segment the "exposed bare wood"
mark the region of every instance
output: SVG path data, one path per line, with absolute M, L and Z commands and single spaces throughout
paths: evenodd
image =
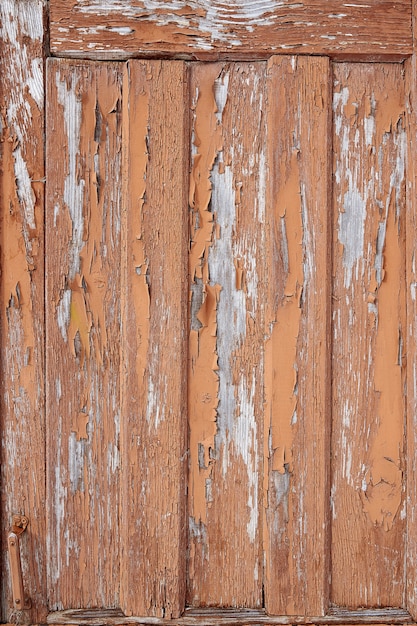
M 186 389 L 187 358 L 186 339 L 187 317 L 187 262 L 188 97 L 187 69 L 183 62 L 138 61 L 129 63 L 125 73 L 123 118 L 125 188 L 122 230 L 123 234 L 122 337 L 122 430 L 121 605 L 127 614 L 174 618 L 181 614 L 185 600 L 186 550 L 186 480 L 187 450 Z
M 343 613 L 339 616 L 313 617 L 307 618 L 303 616 L 281 617 L 272 617 L 259 610 L 220 609 L 187 609 L 182 617 L 169 622 L 170 626 L 255 626 L 264 624 L 270 626 L 296 624 L 333 624 L 341 626 L 349 624 L 372 624 L 376 626 L 399 624 L 407 624 L 414 626 L 408 613 L 397 609 L 360 611 L 353 612 L 349 615 Z M 121 611 L 71 611 L 49 614 L 48 619 L 48 624 L 66 625 L 77 624 L 81 626 L 122 626 L 132 624 L 151 624 L 162 626 L 166 624 L 166 620 L 155 618 L 124 617 Z
M 265 374 L 264 493 L 266 512 L 264 530 L 264 543 L 266 554 L 265 588 L 266 610 L 271 614 L 294 615 L 323 615 L 327 610 L 329 561 L 328 510 L 330 376 L 329 359 L 329 284 L 330 278 L 328 221 L 330 201 L 330 76 L 328 58 L 272 57 L 268 65 L 267 92 L 267 123 L 269 176 L 267 190 L 268 309 L 265 324 Z
M 38 622 L 46 620 L 46 555 L 44 506 L 45 500 L 45 480 L 44 359 L 44 155 L 43 138 L 44 116 L 44 0 L 28 0 L 24 2 L 2 0 L 0 4 L 0 119 L 1 288 L 1 379 L 2 389 L 0 402 L 1 424 L 1 534 L 2 546 L 0 560 L 0 621 Z M 12 611 L 12 596 L 6 546 L 7 534 L 15 513 L 28 515 L 30 524 L 20 543 L 24 588 L 32 603 L 32 611 Z
M 48 590 L 49 609 L 119 606 L 119 557 L 118 540 L 120 399 L 119 392 L 120 290 L 121 112 L 122 67 L 118 64 L 100 64 L 51 60 L 48 65 L 47 120 L 47 289 L 47 437 Z
M 194 113 L 193 138 L 194 161 L 191 177 L 191 207 L 190 286 L 191 297 L 189 371 L 190 472 L 189 497 L 190 537 L 188 605 L 201 605 L 262 607 L 262 563 L 261 468 L 262 446 L 264 306 L 266 297 L 264 248 L 265 230 L 265 130 L 263 122 L 265 63 L 229 65 L 200 64 L 192 68 L 191 91 Z
M 417 263 L 417 166 L 416 158 L 417 150 L 417 59 L 416 54 L 405 64 L 407 82 L 406 98 L 407 106 L 407 132 L 408 138 L 407 186 L 406 243 L 406 279 L 407 321 L 404 340 L 407 359 L 407 507 L 407 536 L 408 540 L 406 570 L 407 574 L 406 589 L 407 601 L 406 606 L 413 618 L 417 620 L 417 600 L 415 591 L 417 586 L 417 539 L 416 535 L 417 523 L 417 370 Z
M 51 0 L 51 46 L 54 54 L 65 56 L 86 56 L 90 58 L 123 58 L 147 55 L 205 59 L 229 58 L 264 59 L 274 54 L 291 52 L 300 54 L 382 56 L 399 59 L 412 52 L 411 14 L 411 0 L 372 0 L 348 2 L 343 0 L 271 1 L 253 0 L 225 2 L 218 0 L 180 0 L 168 3 L 160 0 Z
M 405 418 L 404 382 L 405 372 L 405 168 L 406 146 L 404 114 L 404 84 L 401 65 L 339 64 L 334 69 L 334 257 L 333 314 L 332 531 L 332 603 L 347 608 L 396 606 L 405 607 L 404 559 L 405 555 L 404 440 Z

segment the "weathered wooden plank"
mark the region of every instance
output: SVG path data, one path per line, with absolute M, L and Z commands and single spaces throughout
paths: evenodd
M 404 83 L 401 65 L 363 64 L 341 64 L 334 67 L 334 181 L 333 340 L 332 500 L 332 583 L 331 600 L 336 605 L 352 608 L 365 607 L 404 606 L 405 511 L 404 454 L 405 406 L 404 394 L 405 274 L 405 167 L 406 144 L 404 116 Z
M 186 567 L 186 493 L 187 447 L 186 390 L 187 360 L 186 339 L 187 317 L 187 260 L 188 92 L 187 69 L 183 62 L 129 62 L 124 79 L 124 169 L 125 181 L 122 229 L 123 234 L 122 337 L 122 423 L 121 606 L 127 615 L 145 615 L 169 618 L 178 616 L 184 608 Z
M 264 244 L 266 155 L 263 116 L 265 63 L 228 65 L 200 64 L 192 67 L 191 90 L 194 113 L 193 134 L 193 161 L 190 196 L 191 211 L 190 280 L 189 414 L 190 434 L 189 509 L 190 525 L 187 604 L 194 606 L 223 606 L 262 607 L 262 545 L 261 470 L 262 448 L 264 308 L 266 296 Z
M 407 358 L 407 426 L 406 432 L 407 438 L 407 523 L 406 588 L 406 605 L 413 618 L 417 619 L 417 538 L 416 534 L 417 524 L 417 348 L 416 340 L 417 334 L 417 184 L 417 164 L 416 160 L 417 148 L 417 59 L 415 54 L 405 63 L 406 77 L 407 130 L 408 147 L 407 174 L 406 248 L 406 296 L 407 318 L 405 336 L 405 347 Z
M 1 371 L 2 391 L 0 399 L 1 427 L 1 503 L 0 507 L 2 548 L 0 559 L 0 621 L 31 621 L 35 623 L 46 620 L 46 593 L 45 488 L 44 452 L 45 448 L 44 379 L 44 308 L 43 304 L 44 278 L 43 244 L 44 228 L 44 155 L 43 140 L 44 116 L 43 54 L 45 21 L 43 0 L 28 0 L 24 3 L 4 0 L 0 4 L 0 178 L 1 234 L 0 258 L 1 274 Z M 13 612 L 10 578 L 5 541 L 15 513 L 27 515 L 30 523 L 20 542 L 25 591 L 32 601 L 32 611 Z
M 183 616 L 169 622 L 171 626 L 259 626 L 263 624 L 270 626 L 296 624 L 335 624 L 342 626 L 349 624 L 372 624 L 376 626 L 399 624 L 407 624 L 413 626 L 409 615 L 400 609 L 384 610 L 353 611 L 351 615 L 318 617 L 292 616 L 271 616 L 260 610 L 224 609 L 186 609 Z M 122 626 L 130 624 L 151 624 L 163 626 L 167 622 L 160 618 L 124 617 L 120 611 L 99 611 L 70 611 L 53 613 L 48 616 L 48 624 L 67 625 L 75 624 L 93 626 Z
M 121 105 L 122 66 L 118 64 L 99 64 L 50 60 L 48 67 L 47 118 L 46 312 L 47 318 L 47 428 L 48 596 L 51 608 L 111 607 L 119 605 L 119 564 L 118 541 L 120 400 L 119 393 L 120 297 Z
M 411 0 L 372 0 L 348 2 L 344 0 L 271 1 L 253 0 L 226 2 L 219 0 L 179 0 L 175 2 L 140 0 L 51 0 L 51 47 L 54 54 L 82 56 L 93 58 L 124 58 L 142 55 L 164 55 L 203 59 L 231 58 L 266 59 L 272 54 L 292 52 L 306 54 L 401 57 L 410 54 L 412 50 L 411 17 Z
M 329 227 L 331 134 L 330 129 L 330 75 L 328 58 L 288 57 L 272 57 L 268 65 L 267 90 L 267 132 L 269 176 L 267 186 L 267 208 L 268 304 L 265 325 L 266 344 L 265 353 L 264 493 L 265 505 L 264 542 L 266 552 L 265 589 L 265 604 L 268 614 L 288 614 L 322 615 L 326 612 L 328 597 L 329 545 L 328 529 L 329 473 L 329 412 L 330 406 L 329 329 L 330 231 Z

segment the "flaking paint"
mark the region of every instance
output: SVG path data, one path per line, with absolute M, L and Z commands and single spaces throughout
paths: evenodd
M 31 516 L 31 532 L 21 544 L 22 566 L 27 591 L 32 599 L 33 610 L 26 617 L 26 621 L 40 622 L 46 619 L 45 569 L 46 565 L 44 504 L 45 467 L 43 453 L 45 447 L 43 377 L 44 312 L 43 301 L 43 214 L 44 180 L 43 125 L 44 106 L 43 97 L 43 50 L 44 30 L 43 13 L 44 3 L 40 0 L 31 0 L 21 3 L 6 0 L 0 4 L 0 37 L 1 41 L 0 72 L 2 77 L 0 89 L 0 201 L 2 208 L 1 267 L 2 318 L 1 322 L 2 352 L 1 366 L 4 385 L 2 396 L 1 471 L 3 488 L 1 512 L 3 537 L 7 534 L 12 514 L 17 512 Z M 6 574 L 0 578 L 0 618 L 6 622 L 19 618 L 17 612 L 10 609 L 10 594 L 7 555 L 3 550 L 0 570 Z
M 189 411 L 190 433 L 190 515 L 197 521 L 206 521 L 206 482 L 211 476 L 212 455 L 215 449 L 215 442 L 219 384 L 217 354 L 217 310 L 221 286 L 210 281 L 208 258 L 210 249 L 213 243 L 213 216 L 210 206 L 212 191 L 211 173 L 216 159 L 222 148 L 221 121 L 219 119 L 219 109 L 215 99 L 214 84 L 219 75 L 219 67 L 214 65 L 199 83 L 198 94 L 196 99 L 193 130 L 194 144 L 197 150 L 194 156 L 190 183 L 191 229 L 191 242 L 189 258 L 189 268 L 191 285 L 190 298 L 196 298 L 197 289 L 201 291 L 201 306 L 195 317 L 201 326 L 195 331 L 196 323 L 192 317 L 189 344 Z M 191 301 L 191 311 L 195 310 Z

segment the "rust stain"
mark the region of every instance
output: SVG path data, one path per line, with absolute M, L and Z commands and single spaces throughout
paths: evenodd
M 280 303 L 272 321 L 272 332 L 265 349 L 266 373 L 266 406 L 271 439 L 269 453 L 272 458 L 272 469 L 281 473 L 292 472 L 293 464 L 292 444 L 293 440 L 293 427 L 296 422 L 297 392 L 297 344 L 301 315 L 301 300 L 304 280 L 303 259 L 303 228 L 298 156 L 298 151 L 293 149 L 289 166 L 285 163 L 281 166 L 280 177 L 282 183 L 276 199 L 276 207 L 277 223 L 281 224 L 282 250 L 284 265 L 287 273 L 284 292 Z
M 217 307 L 221 286 L 210 284 L 208 257 L 213 241 L 214 216 L 210 209 L 212 189 L 211 172 L 217 157 L 222 148 L 222 132 L 214 90 L 217 79 L 221 72 L 219 65 L 205 66 L 200 73 L 196 95 L 193 135 L 193 142 L 195 149 L 190 185 L 191 227 L 191 246 L 189 258 L 191 325 L 189 347 L 189 413 L 190 435 L 190 486 L 189 491 L 190 513 L 196 523 L 205 522 L 207 513 L 209 484 L 212 469 L 215 440 L 219 385 L 217 355 Z

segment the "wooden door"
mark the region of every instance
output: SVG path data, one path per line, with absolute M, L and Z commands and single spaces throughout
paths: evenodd
M 42 1 L 18 6 L 6 2 L 1 10 L 3 40 L 2 197 L 3 372 L 2 507 L 4 538 L 13 513 L 28 515 L 30 524 L 20 540 L 22 578 L 33 607 L 22 611 L 11 605 L 10 566 L 4 553 L 3 620 L 30 623 L 130 623 L 212 624 L 337 623 L 406 623 L 415 619 L 416 553 L 415 529 L 415 372 L 414 61 L 410 25 L 411 5 L 393 6 L 375 2 L 359 21 L 352 6 L 326 16 L 315 2 L 283 29 L 281 9 L 227 17 L 236 27 L 227 38 L 224 14 L 208 39 L 203 12 L 173 5 L 164 23 L 162 7 L 104 5 L 51 2 L 51 41 L 53 54 L 46 66 L 46 173 L 42 172 Z M 124 59 L 148 54 L 186 59 Z M 378 36 L 379 17 L 384 18 L 384 37 Z M 43 222 L 43 185 L 46 179 L 45 218 Z M 7 87 L 19 82 L 17 97 Z

